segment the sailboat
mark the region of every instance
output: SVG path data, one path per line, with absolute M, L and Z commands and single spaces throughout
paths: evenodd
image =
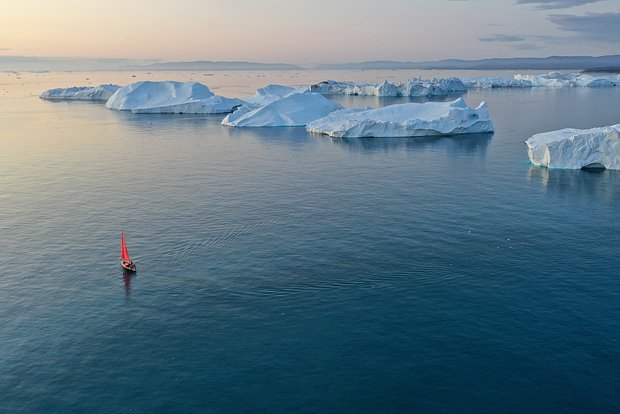
M 130 259 L 126 245 L 124 232 L 122 232 L 121 245 L 121 255 L 120 257 L 121 261 L 121 265 L 124 269 L 129 271 L 132 272 L 136 272 L 136 266 L 134 262 Z

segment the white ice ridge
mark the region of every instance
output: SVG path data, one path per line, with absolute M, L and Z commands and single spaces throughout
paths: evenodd
M 550 168 L 575 169 L 594 167 L 603 167 L 609 169 L 620 169 L 620 124 L 610 126 L 583 130 L 570 128 L 536 134 L 526 140 L 529 158 L 533 164 Z
M 301 90 L 293 90 L 292 93 L 278 99 L 274 97 L 268 101 L 262 101 L 264 105 L 254 104 L 246 104 L 224 118 L 221 125 L 239 127 L 274 127 L 305 126 L 310 122 L 323 117 L 336 110 L 343 109 L 340 105 L 326 98 L 320 94 Z M 257 95 L 261 94 L 260 89 Z
M 527 74 L 517 74 L 513 76 L 515 80 L 527 81 L 531 82 L 532 86 L 559 87 L 612 87 L 620 85 L 620 75 L 605 74 L 597 75 L 574 73 L 552 72 L 544 74 L 533 75 Z
M 483 102 L 476 108 L 469 108 L 461 98 L 454 101 L 444 102 L 410 103 L 391 105 L 377 109 L 363 108 L 339 110 L 308 124 L 306 128 L 309 132 L 325 134 L 334 137 L 401 137 L 442 135 L 493 132 L 493 126 L 488 114 L 487 105 Z
M 228 113 L 244 103 L 240 99 L 217 96 L 212 93 L 206 85 L 194 82 L 186 82 L 166 81 L 160 82 L 142 81 L 125 86 L 117 90 L 106 103 L 106 108 L 137 113 L 175 113 L 208 114 Z
M 467 87 L 460 79 L 452 77 L 440 79 L 435 78 L 428 80 L 420 78 L 413 78 L 403 83 L 396 84 L 386 81 L 380 84 L 372 84 L 348 82 L 342 82 L 330 80 L 311 85 L 311 91 L 321 93 L 327 95 L 348 95 L 371 96 L 408 96 L 412 97 L 433 96 L 444 96 L 456 93 L 461 93 L 467 91 Z
M 39 97 L 43 99 L 54 100 L 74 100 L 97 101 L 107 101 L 121 86 L 110 84 L 105 84 L 93 87 L 91 86 L 80 86 L 65 88 L 57 88 L 44 91 Z

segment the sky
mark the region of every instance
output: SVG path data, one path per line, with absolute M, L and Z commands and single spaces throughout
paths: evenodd
M 380 60 L 418 61 L 450 58 L 473 59 L 495 57 L 620 54 L 620 0 L 246 0 L 2 0 L 0 11 L 0 56 L 27 56 L 150 59 L 168 61 L 219 60 L 240 60 L 275 63 L 280 62 L 300 64 L 337 63 Z

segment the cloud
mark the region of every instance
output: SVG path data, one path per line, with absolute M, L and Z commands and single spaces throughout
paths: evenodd
M 526 40 L 526 38 L 522 36 L 513 35 L 497 34 L 493 34 L 493 35 L 486 37 L 479 38 L 480 41 L 485 42 L 521 42 L 525 40 Z
M 601 0 L 516 0 L 516 4 L 530 4 L 537 5 L 536 9 L 543 10 L 556 9 L 569 8 L 588 4 L 603 1 Z
M 535 39 L 534 36 L 513 35 L 497 34 L 493 34 L 493 35 L 486 37 L 479 38 L 479 41 L 484 42 L 494 42 L 505 43 L 514 49 L 521 50 L 533 50 L 540 49 L 544 48 L 544 47 L 527 40 L 543 40 L 541 39 Z
M 557 25 L 560 30 L 579 33 L 583 39 L 610 42 L 617 42 L 620 37 L 620 12 L 616 13 L 589 13 L 585 15 L 555 14 L 549 16 L 548 20 Z

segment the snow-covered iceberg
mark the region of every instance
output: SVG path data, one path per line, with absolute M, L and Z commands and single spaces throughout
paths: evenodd
M 612 87 L 620 85 L 620 77 L 617 75 L 605 75 L 595 76 L 587 74 L 555 72 L 551 72 L 544 74 L 539 74 L 535 75 L 529 74 L 518 74 L 514 75 L 515 80 L 529 81 L 534 86 L 557 87 Z
M 264 87 L 258 88 L 255 95 L 243 100 L 248 104 L 256 107 L 263 106 L 280 99 L 293 93 L 299 93 L 304 92 L 309 89 L 306 87 L 296 89 L 289 86 L 270 84 Z
M 121 86 L 110 84 L 105 84 L 93 87 L 89 86 L 83 86 L 64 88 L 56 88 L 44 91 L 40 96 L 41 99 L 54 100 L 74 100 L 97 101 L 107 101 Z
M 473 78 L 464 80 L 465 84 L 470 88 L 481 88 L 485 89 L 492 88 L 529 88 L 533 86 L 531 81 L 527 80 L 517 79 L 508 79 L 500 77 L 485 77 L 483 78 Z
M 469 108 L 461 98 L 451 102 L 410 103 L 391 105 L 377 109 L 363 108 L 339 110 L 308 124 L 306 128 L 309 132 L 324 134 L 334 137 L 402 137 L 442 135 L 493 132 L 493 126 L 488 114 L 487 105 L 483 102 L 476 108 Z
M 620 124 L 583 130 L 571 128 L 536 134 L 526 140 L 529 158 L 533 164 L 550 168 L 575 169 L 594 167 L 602 167 L 610 169 L 620 169 Z
M 239 106 L 245 104 L 242 100 L 234 98 L 227 98 L 214 95 L 207 86 L 200 83 L 190 82 L 162 81 L 162 82 L 142 81 L 125 86 L 117 90 L 106 103 L 106 108 L 137 113 L 179 113 L 206 114 L 229 113 Z
M 457 77 L 439 79 L 435 78 L 427 80 L 420 78 L 413 78 L 403 83 L 396 84 L 386 81 L 380 84 L 376 84 L 345 82 L 330 80 L 311 85 L 311 91 L 327 95 L 346 95 L 394 97 L 401 96 L 417 97 L 432 96 L 444 96 L 456 93 L 462 93 L 467 91 L 467 86 Z
M 323 95 L 307 91 L 299 93 L 292 93 L 281 98 L 270 102 L 263 106 L 245 105 L 239 108 L 234 112 L 226 116 L 222 121 L 222 125 L 238 127 L 274 127 L 305 126 L 310 122 L 323 117 L 336 110 L 342 109 L 342 106 L 324 97 Z

